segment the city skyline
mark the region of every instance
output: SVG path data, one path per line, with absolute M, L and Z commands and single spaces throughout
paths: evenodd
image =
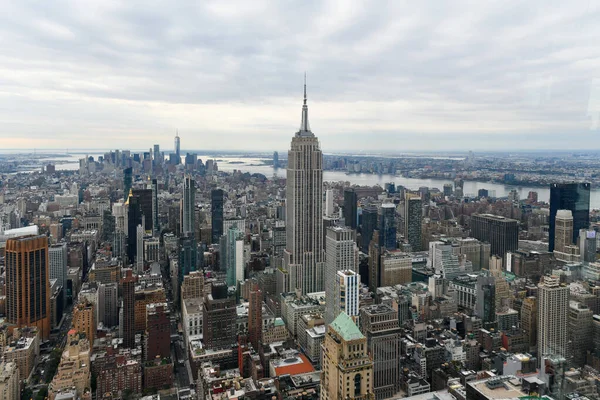
M 261 2 L 248 6 L 223 3 L 181 4 L 177 8 L 154 5 L 90 3 L 84 7 L 67 1 L 64 7 L 9 4 L 2 25 L 4 78 L 0 111 L 5 128 L 0 137 L 3 148 L 28 149 L 33 138 L 39 148 L 104 147 L 107 142 L 119 143 L 120 148 L 135 148 L 142 138 L 170 150 L 176 128 L 186 148 L 220 149 L 225 141 L 234 150 L 285 149 L 297 114 L 302 72 L 307 71 L 315 112 L 311 115 L 325 151 L 379 151 L 395 147 L 404 151 L 435 151 L 507 149 L 516 139 L 522 149 L 577 149 L 597 138 L 600 109 L 600 81 L 596 75 L 598 50 L 586 43 L 599 34 L 596 23 L 600 8 L 597 2 L 561 4 L 503 4 L 502 10 L 487 4 L 466 4 L 409 7 L 393 4 L 374 9 L 357 2 L 340 5 L 333 2 L 280 6 Z M 261 24 L 251 23 L 260 17 Z

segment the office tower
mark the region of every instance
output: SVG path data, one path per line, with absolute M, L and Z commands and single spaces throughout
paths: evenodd
M 178 135 L 178 131 L 176 131 L 176 135 L 174 139 L 174 147 L 175 153 L 177 157 L 177 164 L 180 164 L 181 162 L 180 143 L 180 138 Z
M 555 220 L 558 210 L 571 210 L 573 218 L 573 232 L 572 243 L 576 242 L 577 236 L 580 229 L 589 229 L 589 223 L 590 183 L 566 183 L 564 184 L 552 184 L 550 188 L 549 243 L 549 251 L 552 252 L 555 247 Z
M 154 236 L 159 236 L 160 232 L 159 217 L 158 188 L 158 184 L 157 179 L 153 179 L 152 182 L 152 222 L 153 232 Z
M 153 147 L 153 158 L 154 164 L 155 166 L 160 164 L 160 148 L 158 144 L 155 144 Z
M 280 168 L 279 167 L 279 160 L 278 153 L 276 150 L 273 154 L 273 167 L 276 169 Z
M 203 317 L 203 333 L 204 343 L 207 349 L 225 349 L 230 348 L 236 341 L 236 324 L 232 322 L 236 320 L 236 304 L 235 297 L 229 294 L 226 282 L 214 282 L 211 287 L 211 292 L 206 295 L 203 305 L 204 314 Z
M 390 306 L 386 304 L 380 304 L 363 307 L 360 311 L 360 329 L 362 334 L 366 336 L 368 353 L 372 355 L 373 359 L 373 387 L 375 399 L 393 398 L 400 390 L 400 364 L 398 361 L 401 355 L 401 342 L 402 334 L 398 319 L 398 312 Z
M 581 261 L 586 262 L 596 262 L 597 238 L 596 231 L 581 229 L 579 233 L 579 237 L 580 251 Z
M 543 282 L 538 284 L 538 352 L 539 358 L 550 356 L 567 356 L 567 321 L 569 313 L 569 287 L 560 284 L 560 277 L 554 276 L 543 276 Z
M 85 299 L 84 300 L 75 305 L 73 311 L 73 327 L 78 332 L 84 333 L 86 338 L 92 343 L 94 342 L 96 331 L 96 311 L 93 303 Z
M 216 189 L 211 191 L 211 213 L 212 235 L 212 243 L 219 243 L 219 239 L 223 234 L 223 225 L 224 217 L 223 213 L 224 199 L 224 193 L 222 189 Z
M 420 251 L 422 246 L 421 242 L 422 208 L 422 203 L 420 198 L 416 195 L 406 192 L 404 204 L 405 209 L 404 214 L 404 234 L 407 242 L 411 245 L 412 251 Z
M 361 239 L 362 243 L 361 251 L 364 253 L 368 253 L 370 244 L 373 237 L 373 232 L 377 229 L 378 213 L 377 206 L 369 205 L 362 209 Z
M 67 268 L 68 251 L 66 242 L 50 246 L 48 250 L 49 256 L 50 275 L 49 279 L 57 279 L 59 285 L 63 287 L 66 294 L 67 277 L 68 267 Z M 67 305 L 66 304 L 66 296 L 63 296 L 64 302 L 63 306 Z
M 579 302 L 571 300 L 569 303 L 568 326 L 567 330 L 568 334 L 568 355 L 567 359 L 571 367 L 582 368 L 586 362 L 586 356 L 587 352 L 593 350 L 593 311 L 587 306 Z
M 135 267 L 136 273 L 141 274 L 144 270 L 144 249 L 143 242 L 145 233 L 144 222 L 142 219 L 142 223 L 136 227 L 136 252 Z
M 131 269 L 127 269 L 123 270 L 124 276 L 121 281 L 123 298 L 122 312 L 123 316 L 122 326 L 123 330 L 123 346 L 129 348 L 135 348 L 135 284 L 137 280 Z
M 158 357 L 162 359 L 171 357 L 170 344 L 171 344 L 170 335 L 170 315 L 167 303 L 152 303 L 146 305 L 146 324 L 144 349 L 145 351 L 145 361 L 151 361 Z
M 137 226 L 141 225 L 143 217 L 139 197 L 135 196 L 133 194 L 128 197 L 126 204 L 128 208 L 127 215 L 128 222 L 127 223 L 127 254 L 129 263 L 133 264 L 136 258 L 137 252 Z
M 379 230 L 375 230 L 372 236 L 373 237 L 368 248 L 368 267 L 369 283 L 369 287 L 372 293 L 376 293 L 377 288 L 381 286 L 381 258 L 382 250 L 380 245 L 379 236 Z
M 360 276 L 357 272 L 350 270 L 341 270 L 336 272 L 334 277 L 333 282 L 327 282 L 327 286 L 331 286 L 327 291 L 330 296 L 326 298 L 325 321 L 326 325 L 330 324 L 342 311 L 356 321 L 359 314 L 359 300 Z
M 132 186 L 132 182 L 133 176 L 131 167 L 130 167 L 123 170 L 123 187 L 124 201 L 127 201 L 128 197 L 129 197 L 131 188 Z
M 507 252 L 518 250 L 518 229 L 519 221 L 491 214 L 473 214 L 471 217 L 471 232 L 473 237 L 481 241 L 490 243 L 490 251 L 491 255 L 496 255 L 505 258 Z
M 478 275 L 475 287 L 476 300 L 475 301 L 475 315 L 481 319 L 483 324 L 483 327 L 487 329 L 490 326 L 496 321 L 496 310 L 495 287 L 495 277 L 488 275 Z
M 118 284 L 114 282 L 99 284 L 98 289 L 98 322 L 102 322 L 105 327 L 112 327 L 117 326 L 119 322 L 118 301 Z
M 186 175 L 184 183 L 183 194 L 181 209 L 181 236 L 187 236 L 194 237 L 195 233 L 195 192 L 196 194 L 195 181 L 188 175 Z
M 224 241 L 225 245 L 223 254 L 225 262 L 225 268 L 227 279 L 227 285 L 230 286 L 237 287 L 237 282 L 245 279 L 244 278 L 244 237 L 243 232 L 233 225 L 226 233 L 226 240 Z
M 178 275 L 178 287 L 180 287 L 183 282 L 184 276 L 188 275 L 191 272 L 197 270 L 198 262 L 198 247 L 196 242 L 193 237 L 181 237 L 179 243 L 179 252 Z
M 328 189 L 326 190 L 325 203 L 325 216 L 329 217 L 333 215 L 334 209 L 333 193 L 333 189 Z
M 292 139 L 291 148 L 288 153 L 286 192 L 286 249 L 284 253 L 284 269 L 289 272 L 290 289 L 300 289 L 304 294 L 323 290 L 323 273 L 324 263 L 322 209 L 323 190 L 322 155 L 318 139 L 310 129 L 308 118 L 308 110 L 306 102 L 306 83 L 304 89 L 304 103 L 302 109 L 302 117 L 300 129 Z
M 139 203 L 144 220 L 144 225 L 145 229 L 151 229 L 152 225 L 152 189 L 132 189 L 133 196 L 139 198 Z
M 259 347 L 262 342 L 262 333 L 263 329 L 262 316 L 262 309 L 263 297 L 262 292 L 256 285 L 255 288 L 250 291 L 249 299 L 248 318 L 248 324 L 249 340 L 252 344 L 254 349 L 258 351 Z
M 396 237 L 397 230 L 396 217 L 396 209 L 394 203 L 384 203 L 379 210 L 379 237 L 381 249 L 395 250 L 397 242 Z
M 359 330 L 355 323 L 346 313 L 342 312 L 327 328 L 323 344 L 323 354 L 321 386 L 320 391 L 322 400 L 354 399 L 361 400 L 374 399 L 373 388 L 373 363 L 369 355 L 365 336 Z
M 18 327 L 35 326 L 38 330 L 43 341 L 50 337 L 50 296 L 48 246 L 48 240 L 46 236 L 40 235 L 38 236 L 30 236 L 8 239 L 6 243 L 5 253 L 6 289 L 6 319 L 8 323 L 16 325 Z
M 357 223 L 358 216 L 357 209 L 357 203 L 358 201 L 356 191 L 352 188 L 344 188 L 344 208 L 343 212 L 345 224 L 353 229 L 356 229 L 358 224 Z
M 489 191 L 486 189 L 479 189 L 478 192 L 478 197 L 481 198 L 487 198 L 489 195 Z
M 331 227 L 326 229 L 326 255 L 325 278 L 325 287 L 327 303 L 325 318 L 326 324 L 331 323 L 337 315 L 334 311 L 333 302 L 329 301 L 340 293 L 336 290 L 336 277 L 338 271 L 350 270 L 358 274 L 358 249 L 355 243 L 355 231 L 348 227 Z
M 444 184 L 443 189 L 443 193 L 445 197 L 447 197 L 452 196 L 453 192 L 453 188 L 452 184 Z
M 537 346 L 537 336 L 538 330 L 537 326 L 538 320 L 538 315 L 537 310 L 538 304 L 537 297 L 531 296 L 524 299 L 521 308 L 521 328 L 525 330 L 530 348 Z
M 573 216 L 571 210 L 557 210 L 555 221 L 555 232 L 554 236 L 555 240 L 555 244 L 554 251 L 565 253 L 567 251 L 566 247 L 573 244 L 572 237 L 573 239 Z

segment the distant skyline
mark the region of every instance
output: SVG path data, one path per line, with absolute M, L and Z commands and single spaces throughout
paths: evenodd
M 0 19 L 0 149 L 144 148 L 156 143 L 169 152 L 178 128 L 182 150 L 191 149 L 256 152 L 288 149 L 300 122 L 304 71 L 308 76 L 308 103 L 312 131 L 318 136 L 324 153 L 497 151 L 511 149 L 536 150 L 599 149 L 600 127 L 600 25 L 600 0 L 572 1 L 441 2 L 420 3 L 337 1 L 232 2 L 217 1 L 162 3 L 64 0 L 39 3 L 7 2 Z

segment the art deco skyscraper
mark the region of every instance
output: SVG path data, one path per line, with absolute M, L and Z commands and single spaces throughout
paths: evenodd
M 288 153 L 286 200 L 286 249 L 284 253 L 284 268 L 289 275 L 289 290 L 300 289 L 304 294 L 323 290 L 324 263 L 322 210 L 323 206 L 323 187 L 322 154 L 318 139 L 311 130 L 309 124 L 305 82 L 304 89 L 304 103 L 302 109 L 302 116 L 300 129 L 292 139 L 291 148 Z

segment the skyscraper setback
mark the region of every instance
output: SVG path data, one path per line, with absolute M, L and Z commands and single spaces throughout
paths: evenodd
M 322 154 L 318 139 L 311 130 L 309 124 L 305 81 L 304 90 L 304 101 L 300 128 L 293 137 L 288 155 L 286 194 L 286 248 L 284 252 L 284 268 L 289 275 L 289 286 L 290 290 L 299 289 L 304 293 L 314 292 L 323 290 L 323 274 L 324 264 L 322 211 L 323 205 L 323 187 Z

